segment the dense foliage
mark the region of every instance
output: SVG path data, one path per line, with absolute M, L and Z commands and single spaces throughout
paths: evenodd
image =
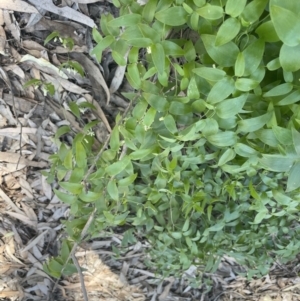
M 126 78 L 136 92 L 124 95 L 133 102 L 133 110 L 113 130 L 109 146 L 96 163 L 96 169 L 83 181 L 85 175 L 96 157 L 92 150 L 93 138 L 90 134 L 92 124 L 75 137 L 71 148 L 58 140 L 59 152 L 51 158 L 53 163 L 49 181 L 56 176 L 62 189 L 56 191 L 58 198 L 70 205 L 72 218 L 65 224 L 69 237 L 76 240 L 94 208 L 97 207 L 97 214 L 90 229 L 91 236 L 114 226 L 126 226 L 124 246 L 134 241 L 135 237 L 146 238 L 152 245 L 148 264 L 164 275 L 180 273 L 192 264 L 204 265 L 206 271 L 215 269 L 222 255 L 230 255 L 249 268 L 249 275 L 266 273 L 273 260 L 287 261 L 295 257 L 300 247 L 299 209 L 300 165 L 300 89 L 299 85 L 300 65 L 300 2 L 296 0 L 210 0 L 151 0 L 147 1 L 115 0 L 114 4 L 120 7 L 120 17 L 102 16 L 99 30 L 93 29 L 93 36 L 96 43 L 93 53 L 101 61 L 102 51 L 110 46 L 115 62 L 127 66 Z M 53 261 L 46 266 L 53 275 Z M 56 137 L 66 133 L 63 127 Z M 65 243 L 65 259 L 68 249 Z

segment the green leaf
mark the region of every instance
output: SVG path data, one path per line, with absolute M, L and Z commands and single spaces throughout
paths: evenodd
M 243 52 L 240 52 L 237 57 L 237 59 L 235 63 L 235 76 L 239 77 L 243 76 L 243 75 L 245 71 L 245 60 Z
M 293 88 L 293 84 L 289 83 L 285 83 L 277 86 L 273 88 L 267 92 L 262 95 L 265 97 L 273 97 L 288 94 Z
M 297 11 L 292 11 L 283 7 L 276 5 L 278 1 L 270 0 L 270 11 L 271 19 L 274 25 L 276 32 L 281 40 L 288 46 L 292 47 L 297 46 L 300 42 L 300 38 L 299 34 L 300 30 L 300 20 L 298 14 L 297 16 Z M 290 1 L 293 2 L 295 1 Z
M 128 39 L 127 41 L 130 46 L 141 48 L 146 48 L 150 46 L 153 42 L 151 39 L 147 38 L 131 38 L 133 39 Z
M 142 80 L 144 80 L 148 79 L 157 73 L 157 71 L 156 67 L 153 67 L 151 68 L 147 71 L 146 72 L 143 76 Z M 142 86 L 143 88 L 143 84 L 146 82 L 143 83 L 142 81 Z M 146 92 L 148 92 L 147 90 Z
M 199 14 L 198 14 L 194 11 L 191 16 L 190 19 L 191 28 L 196 31 L 200 30 L 199 29 Z
M 127 78 L 131 86 L 136 89 L 139 89 L 141 85 L 141 77 L 136 63 L 131 63 L 133 64 L 128 64 L 127 69 Z
M 187 77 L 183 77 L 181 80 L 180 84 L 180 88 L 182 91 L 188 88 L 189 84 L 189 79 Z
M 208 20 L 215 20 L 219 19 L 223 17 L 223 11 L 222 7 L 214 5 L 208 3 L 195 11 L 202 17 Z
M 112 51 L 111 53 L 114 60 L 119 66 L 124 66 L 128 63 L 127 62 L 123 55 L 122 55 L 115 51 Z
M 64 66 L 74 69 L 72 70 L 74 70 L 83 77 L 84 75 L 84 70 L 82 66 L 82 65 L 75 61 L 69 61 L 61 65 Z
M 293 144 L 292 131 L 289 129 L 284 128 L 277 126 L 273 126 L 272 130 L 277 140 L 283 145 L 291 145 Z
M 57 31 L 55 31 L 53 32 L 47 36 L 44 42 L 44 46 L 50 41 L 55 38 L 60 36 L 59 32 Z
M 92 51 L 91 54 L 93 54 L 97 56 L 100 53 L 102 53 L 102 51 L 111 45 L 115 40 L 116 39 L 112 36 L 111 35 L 107 36 L 100 41 Z
M 63 269 L 63 274 L 67 276 L 70 276 L 78 272 L 76 266 L 73 264 L 66 264 L 64 270 Z
M 234 18 L 235 17 L 239 16 L 243 11 L 247 2 L 247 0 L 238 0 L 240 1 L 232 0 L 228 0 L 226 3 L 225 10 L 226 14 L 227 14 Z
M 184 56 L 188 62 L 194 61 L 196 57 L 196 53 L 195 48 L 192 41 L 187 41 L 184 46 Z
M 273 131 L 270 129 L 261 129 L 255 132 L 255 136 L 260 139 L 263 143 L 272 147 L 278 147 L 278 141 L 275 136 Z
M 197 100 L 192 103 L 192 107 L 195 112 L 197 113 L 201 113 L 205 111 L 206 109 L 206 103 L 203 99 L 199 99 Z
M 125 156 L 122 160 L 115 162 L 107 167 L 106 168 L 105 170 L 108 175 L 113 176 L 114 176 L 122 172 L 127 166 L 130 162 L 130 160 L 128 156 Z
M 171 41 L 165 40 L 160 43 L 163 45 L 165 53 L 165 55 L 169 56 L 178 57 L 185 55 L 183 50 L 180 46 L 173 42 Z M 176 65 L 175 63 L 174 65 Z
M 217 232 L 222 230 L 224 228 L 225 224 L 224 222 L 220 222 L 216 224 L 215 225 L 208 228 L 209 231 Z
M 138 28 L 139 28 L 141 32 L 143 37 L 151 39 L 153 41 L 152 43 L 160 42 L 159 41 L 159 33 L 155 30 L 149 26 L 145 24 L 138 24 Z
M 251 24 L 257 21 L 264 11 L 269 0 L 254 0 L 249 3 L 248 3 L 243 11 L 242 16 L 243 19 Z
M 292 72 L 298 71 L 300 68 L 300 59 L 299 54 L 300 48 L 300 44 L 296 46 L 289 46 L 284 44 L 281 46 L 279 58 L 281 66 L 285 71 Z
M 173 134 L 177 132 L 178 131 L 177 128 L 175 121 L 172 115 L 168 115 L 164 117 L 164 123 L 167 129 Z
M 228 131 L 224 132 L 220 132 L 206 137 L 209 142 L 215 146 L 220 147 L 222 147 L 231 146 L 235 144 L 237 139 L 236 134 L 233 132 Z
M 107 191 L 111 198 L 116 201 L 119 201 L 119 192 L 117 187 L 116 182 L 115 180 L 112 180 L 108 182 L 107 187 Z
M 84 126 L 83 131 L 84 133 L 88 134 L 91 129 L 99 123 L 99 120 L 94 120 L 88 123 Z
M 111 150 L 116 151 L 118 151 L 120 146 L 120 142 L 119 133 L 118 127 L 115 126 L 112 131 L 109 144 L 110 144 L 110 146 Z
M 77 196 L 75 196 L 68 194 L 62 192 L 56 189 L 54 189 L 55 195 L 63 202 L 67 204 L 71 205 L 77 202 L 78 200 Z
M 215 119 L 211 118 L 208 118 L 204 120 L 205 126 L 204 128 L 201 128 L 202 132 L 204 136 L 209 136 L 218 133 L 219 127 L 218 128 L 218 123 Z
M 58 273 L 61 274 L 63 267 L 63 265 L 56 260 L 52 259 L 51 259 L 48 264 L 48 269 L 52 272 Z
M 229 67 L 234 66 L 238 53 L 239 53 L 239 49 L 236 44 L 230 41 L 224 45 L 220 46 L 215 46 L 216 36 L 212 35 L 204 34 L 201 36 L 206 50 L 211 58 L 218 64 L 224 67 Z
M 144 100 L 140 100 L 135 106 L 132 112 L 133 117 L 137 119 L 141 119 L 142 115 L 143 117 L 145 113 L 146 112 L 148 107 L 148 103 Z
M 85 149 L 81 142 L 82 141 L 76 141 L 75 148 L 75 157 L 76 163 L 79 168 L 85 168 L 87 164 L 87 160 L 86 153 Z
M 236 154 L 234 150 L 230 148 L 226 150 L 221 156 L 218 162 L 218 166 L 221 166 L 225 164 L 235 158 Z
M 148 23 L 150 24 L 153 20 L 155 13 L 155 12 L 157 5 L 157 1 L 159 0 L 149 0 L 144 7 L 142 14 L 143 19 Z
M 66 155 L 63 161 L 63 164 L 65 168 L 71 170 L 73 167 L 73 157 L 72 150 L 69 150 Z
M 134 235 L 133 236 L 134 230 L 132 229 L 130 229 L 124 232 L 122 241 L 121 246 L 124 247 L 128 247 L 128 246 L 133 244 L 137 241 Z
M 110 21 L 109 21 L 107 25 L 113 27 L 120 27 L 124 26 L 128 27 L 131 26 L 135 26 L 141 21 L 142 17 L 140 14 L 126 14 Z
M 249 158 L 254 155 L 257 155 L 257 151 L 252 148 L 249 146 L 245 144 L 241 143 L 237 143 L 234 147 L 234 151 L 240 156 L 244 157 Z
M 75 102 L 71 102 L 68 104 L 71 111 L 77 118 L 80 118 L 80 111 L 78 106 Z
M 252 43 L 243 51 L 245 62 L 245 71 L 244 75 L 246 75 L 246 76 L 251 74 L 257 69 L 261 62 L 263 57 L 265 46 L 264 40 L 258 39 Z
M 79 197 L 83 202 L 90 203 L 98 201 L 101 199 L 102 193 L 100 192 L 89 191 L 87 192 L 83 191 L 79 196 Z
M 252 79 L 248 78 L 238 78 L 235 83 L 235 86 L 237 90 L 246 92 L 255 89 L 259 84 L 260 83 Z
M 205 6 L 206 0 L 193 0 L 194 4 L 199 7 L 202 7 L 204 4 Z
M 260 213 L 259 211 L 255 217 L 254 221 L 252 222 L 255 224 L 259 224 L 261 223 L 263 219 L 269 218 L 271 216 L 268 214 L 268 210 L 265 208 L 266 209 L 260 211 Z
M 232 117 L 237 114 L 241 111 L 246 101 L 248 96 L 247 93 L 245 93 L 240 96 L 236 98 L 228 99 L 223 101 L 216 106 L 216 112 L 219 117 L 224 119 Z
M 151 46 L 151 54 L 153 62 L 155 66 L 160 74 L 163 74 L 165 67 L 165 55 L 163 46 L 159 43 L 156 44 Z
M 271 60 L 267 65 L 268 70 L 273 71 L 278 69 L 282 67 L 281 66 L 279 58 L 274 58 L 276 59 Z
M 63 240 L 62 242 L 61 253 L 61 257 L 64 263 L 67 263 L 67 260 L 70 253 L 70 250 L 68 244 L 66 240 Z
M 81 193 L 83 188 L 82 184 L 76 183 L 64 182 L 60 182 L 59 185 L 64 189 L 73 194 L 79 194 Z
M 63 126 L 59 127 L 55 134 L 55 138 L 57 139 L 61 137 L 63 135 L 70 132 L 71 130 L 70 126 Z
M 111 35 L 116 37 L 119 36 L 120 32 L 120 29 L 118 28 L 114 28 L 110 26 L 108 26 L 108 22 L 114 19 L 114 18 L 110 13 L 106 15 L 104 14 L 103 14 L 100 19 L 100 25 L 101 29 L 105 36 Z
M 273 112 L 269 112 L 265 114 L 257 117 L 256 117 L 238 121 L 238 132 L 245 132 L 247 133 L 256 131 L 261 128 L 272 118 Z
M 212 88 L 209 93 L 207 97 L 207 101 L 211 104 L 215 104 L 225 99 L 230 95 L 232 94 L 235 89 L 235 84 L 234 80 L 230 77 L 225 77 L 225 78 L 217 82 Z
M 23 86 L 25 88 L 26 88 L 33 85 L 33 86 L 37 86 L 36 87 L 41 85 L 42 83 L 42 81 L 37 79 L 30 79 L 32 80 L 28 80 Z
M 149 104 L 159 112 L 163 112 L 168 110 L 169 106 L 169 104 L 165 98 L 159 95 L 152 94 L 148 93 L 142 93 L 143 96 Z
M 130 159 L 133 160 L 140 160 L 151 154 L 155 151 L 154 148 L 151 148 L 147 149 L 140 149 L 133 152 L 129 155 Z
M 300 155 L 300 134 L 293 126 L 291 130 L 292 132 L 293 143 L 296 151 L 299 157 Z
M 188 14 L 192 14 L 193 12 L 193 10 L 190 6 L 183 2 L 182 5 L 185 10 Z
M 262 166 L 268 170 L 278 172 L 285 172 L 289 171 L 293 164 L 295 160 L 295 158 L 286 156 L 268 154 L 264 154 L 262 158 L 258 161 L 262 164 Z
M 289 172 L 287 184 L 286 192 L 289 192 L 299 188 L 300 186 L 300 176 L 299 178 L 300 172 L 300 162 L 296 162 L 292 167 L 290 171 Z
M 285 80 L 287 82 L 292 83 L 294 79 L 293 73 L 291 72 L 290 72 L 283 70 L 284 81 Z
M 272 21 L 269 21 L 262 23 L 255 31 L 263 41 L 272 43 L 280 40 L 276 32 Z
M 193 111 L 190 105 L 187 105 L 180 102 L 174 101 L 172 101 L 169 108 L 169 112 L 172 114 L 177 115 L 185 115 Z
M 177 6 L 175 7 L 173 7 L 162 10 L 156 13 L 155 16 L 156 19 L 164 24 L 172 26 L 179 26 L 185 24 L 187 20 L 187 13 L 184 9 L 183 7 Z
M 129 63 L 138 63 L 139 52 L 139 48 L 135 47 L 132 47 L 129 52 L 128 57 Z
M 228 18 L 219 28 L 216 38 L 215 43 L 216 46 L 220 46 L 225 44 L 235 38 L 239 32 L 241 27 L 240 23 L 237 19 L 233 18 Z
M 135 174 L 133 174 L 129 176 L 118 181 L 118 185 L 119 187 L 122 186 L 128 186 L 134 182 L 138 175 L 136 172 Z
M 171 236 L 175 239 L 181 239 L 182 235 L 182 233 L 180 232 L 171 232 Z
M 226 72 L 222 70 L 216 68 L 204 67 L 199 67 L 201 68 L 196 68 L 192 70 L 197 75 L 210 81 L 218 81 L 224 78 L 226 74 Z
M 198 99 L 200 98 L 200 94 L 198 88 L 197 83 L 195 79 L 195 77 L 192 77 L 188 85 L 187 91 L 187 95 L 189 99 Z
M 298 102 L 300 99 L 300 90 L 295 90 L 297 91 L 294 91 L 287 96 L 283 98 L 283 99 L 279 101 L 277 105 L 282 106 L 288 105 Z
M 58 153 L 58 155 L 61 161 L 65 161 L 64 160 L 69 150 L 69 148 L 63 143 L 61 143 Z
M 143 123 L 146 127 L 150 127 L 154 121 L 155 117 L 157 113 L 157 111 L 152 107 L 150 107 L 146 113 L 144 117 L 142 123 L 143 121 Z

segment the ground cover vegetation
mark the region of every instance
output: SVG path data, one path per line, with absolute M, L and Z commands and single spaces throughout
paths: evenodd
M 131 105 L 122 116 L 118 116 L 109 140 L 99 151 L 93 148 L 93 127 L 97 121 L 87 124 L 82 133 L 76 134 L 71 147 L 63 140 L 63 135 L 72 130 L 67 126 L 60 127 L 55 137 L 60 151 L 51 157 L 52 163 L 51 171 L 47 174 L 49 182 L 58 181 L 60 188 L 54 191 L 62 201 L 70 205 L 70 218 L 64 224 L 69 239 L 62 244 L 61 256 L 49 260 L 44 269 L 53 276 L 60 277 L 61 273 L 72 273 L 77 270 L 68 260 L 73 243 L 81 239 L 81 233 L 87 222 L 91 221 L 88 231 L 89 237 L 96 237 L 102 230 L 114 231 L 115 227 L 122 227 L 126 230 L 123 241 L 124 247 L 138 239 L 146 239 L 150 244 L 147 265 L 165 276 L 181 274 L 193 264 L 199 266 L 199 280 L 202 272 L 215 270 L 224 254 L 233 257 L 247 268 L 247 276 L 266 274 L 273 261 L 287 262 L 297 256 L 300 245 L 299 211 L 300 139 L 300 86 L 300 37 L 299 1 L 267 0 L 151 0 L 145 1 L 115 0 L 114 4 L 120 9 L 120 16 L 114 19 L 112 15 L 102 16 L 99 29 L 94 28 L 93 37 L 96 44 L 91 54 L 101 63 L 102 53 L 109 47 L 116 64 L 126 67 L 126 78 L 135 91 L 124 95 Z M 73 104 L 70 109 L 80 119 L 80 108 Z

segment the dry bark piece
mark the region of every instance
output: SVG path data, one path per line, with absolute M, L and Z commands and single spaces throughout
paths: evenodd
M 0 152 L 0 161 L 4 162 L 17 164 L 19 162 L 20 164 L 24 164 L 28 166 L 43 168 L 44 168 L 48 166 L 48 163 L 44 162 L 37 162 L 26 159 L 23 155 L 20 159 L 20 154 L 7 152 Z
M 5 56 L 7 55 L 6 50 L 6 35 L 4 30 L 2 26 L 0 24 L 0 54 Z
M 96 26 L 96 25 L 92 19 L 79 12 L 78 12 L 73 9 L 69 7 L 63 7 L 61 8 L 54 5 L 52 1 L 46 0 L 30 0 L 28 1 L 34 5 L 34 6 L 39 7 L 55 14 L 57 14 L 68 19 L 84 24 L 92 28 Z
M 48 82 L 50 82 L 55 85 L 60 85 L 66 90 L 73 93 L 78 94 L 84 94 L 89 92 L 89 91 L 84 89 L 73 83 L 67 80 L 62 78 L 58 79 L 56 79 L 53 77 L 46 74 L 43 75 Z
M 7 10 L 3 10 L 3 14 L 5 25 L 5 30 L 10 32 L 14 38 L 17 43 L 19 44 L 21 35 L 20 29 L 13 14 L 9 13 L 9 11 Z
M 1 0 L 0 4 L 0 8 L 3 9 L 9 10 L 22 12 L 29 13 L 38 13 L 37 9 L 33 6 L 24 1 L 18 0 Z
M 66 79 L 68 78 L 65 73 L 64 73 L 58 68 L 52 64 L 48 61 L 42 58 L 36 58 L 28 54 L 23 56 L 20 62 L 25 62 L 34 66 L 38 69 L 42 71 L 51 75 L 58 76 L 63 78 Z
M 87 75 L 91 82 L 93 91 L 94 93 L 94 98 L 97 100 L 103 100 L 103 90 L 105 91 L 106 95 L 106 102 L 108 105 L 110 98 L 110 93 L 106 83 L 99 69 L 95 66 L 93 62 L 83 54 L 79 53 L 73 53 L 70 53 L 70 56 L 81 64 L 84 68 Z

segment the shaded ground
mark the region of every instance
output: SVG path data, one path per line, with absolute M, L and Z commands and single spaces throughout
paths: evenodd
M 42 265 L 49 257 L 57 255 L 63 234 L 61 220 L 68 218 L 68 207 L 53 194 L 54 185 L 50 186 L 40 171 L 50 168 L 49 158 L 57 149 L 53 137 L 61 125 L 70 125 L 74 131 L 80 131 L 86 122 L 97 119 L 102 121 L 95 131 L 98 146 L 104 141 L 111 130 L 116 113 L 123 112 L 127 105 L 126 99 L 122 98 L 120 91 L 131 91 L 124 79 L 124 69 L 116 67 L 109 53 L 105 53 L 103 62 L 99 65 L 87 54 L 93 46 L 91 36 L 91 28 L 98 24 L 100 15 L 109 12 L 117 16 L 117 12 L 109 1 L 82 0 L 82 5 L 70 0 L 59 1 L 41 0 L 20 1 L 0 0 L 0 181 L 0 300 L 83 300 L 81 283 L 78 275 L 60 280 L 58 289 L 52 293 L 55 281 L 43 271 Z M 152 271 L 146 268 L 144 262 L 146 255 L 145 250 L 150 247 L 145 241 L 139 241 L 128 249 L 121 246 L 122 234 L 102 233 L 95 240 L 82 244 L 76 253 L 79 263 L 89 271 L 84 274 L 85 286 L 89 294 L 89 300 L 160 300 L 238 300 L 281 301 L 300 300 L 300 280 L 298 276 L 299 264 L 298 260 L 284 266 L 278 265 L 274 266 L 270 274 L 262 279 L 249 281 L 237 274 L 244 270 L 230 257 L 224 258 L 216 274 L 204 274 L 205 284 L 192 289 L 186 280 L 202 273 L 193 265 L 180 279 L 170 278 L 163 281 Z M 81 119 L 76 118 L 70 111 L 69 105 L 72 101 L 78 103 L 85 101 L 93 103 L 96 107 L 96 112 L 86 111 Z M 51 41 L 44 47 L 44 41 L 48 35 L 55 31 L 59 32 L 60 37 L 73 39 L 74 44 L 71 50 L 63 46 L 61 40 Z M 83 66 L 87 76 L 81 76 L 66 68 L 61 68 L 61 64 L 68 62 L 70 58 Z M 48 86 L 42 83 L 50 83 L 55 87 L 53 96 L 46 92 Z M 32 79 L 37 79 L 36 86 L 30 85 L 24 89 L 24 84 Z M 113 247 L 120 250 L 118 258 L 113 251 Z M 72 144 L 72 135 L 66 138 Z

